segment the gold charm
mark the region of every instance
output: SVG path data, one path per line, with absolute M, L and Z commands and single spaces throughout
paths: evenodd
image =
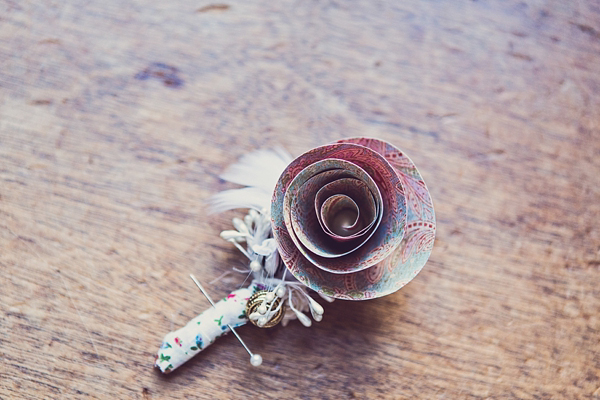
M 246 306 L 246 315 L 251 323 L 262 328 L 269 328 L 275 326 L 283 319 L 284 313 L 284 307 L 280 305 L 280 299 L 272 292 L 263 290 L 255 293 L 249 299 Z M 257 318 L 250 318 L 251 315 L 255 313 L 261 315 Z

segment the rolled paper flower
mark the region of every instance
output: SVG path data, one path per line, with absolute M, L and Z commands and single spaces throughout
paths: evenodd
M 301 155 L 288 165 L 278 180 L 273 197 L 271 212 L 273 235 L 278 244 L 280 255 L 289 271 L 304 284 L 324 295 L 336 298 L 358 300 L 380 297 L 395 292 L 415 277 L 428 259 L 432 249 L 435 235 L 435 216 L 432 201 L 427 188 L 413 162 L 396 147 L 381 140 L 366 138 L 352 138 L 316 148 Z

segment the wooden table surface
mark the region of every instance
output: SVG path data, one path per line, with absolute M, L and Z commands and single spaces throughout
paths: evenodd
M 69 2 L 4 0 L 0 8 L 0 398 L 14 398 L 270 398 L 582 398 L 600 396 L 600 5 L 596 0 L 460 1 L 230 1 L 224 2 L 75 0 Z M 262 368 L 252 369 L 243 349 L 230 334 L 168 377 L 151 368 L 162 336 L 209 306 L 188 277 L 190 271 L 208 283 L 243 260 L 237 251 L 217 236 L 238 212 L 209 216 L 203 202 L 217 191 L 234 187 L 218 179 L 218 173 L 248 151 L 280 144 L 294 155 L 346 136 L 377 136 L 400 147 L 415 161 L 429 187 L 436 206 L 438 229 L 432 258 L 415 280 L 394 295 L 366 302 L 338 301 L 326 307 L 325 319 L 308 330 L 297 322 L 267 331 L 249 327 L 239 329 L 249 346 L 265 358 Z M 216 299 L 241 284 L 243 277 L 234 273 L 207 287 Z

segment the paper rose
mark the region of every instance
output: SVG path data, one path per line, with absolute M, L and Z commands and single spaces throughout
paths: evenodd
M 279 178 L 273 197 L 271 211 L 273 235 L 279 247 L 280 256 L 291 273 L 307 286 L 325 295 L 337 298 L 357 300 L 379 297 L 395 292 L 415 277 L 428 259 L 432 249 L 435 235 L 435 216 L 432 201 L 426 186 L 412 161 L 393 145 L 377 139 L 354 138 L 319 147 L 304 153 L 289 164 Z

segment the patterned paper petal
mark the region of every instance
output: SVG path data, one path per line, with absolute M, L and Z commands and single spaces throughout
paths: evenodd
M 272 220 L 274 235 L 280 246 L 280 253 L 286 265 L 291 268 L 297 258 L 308 261 L 318 268 L 336 274 L 345 274 L 365 269 L 385 259 L 400 243 L 404 234 L 406 218 L 406 201 L 402 185 L 396 172 L 380 154 L 360 145 L 337 143 L 316 148 L 300 156 L 289 165 L 281 176 L 276 188 L 272 205 Z M 291 222 L 291 205 L 305 182 L 312 177 L 325 170 L 344 168 L 332 165 L 327 168 L 327 162 L 339 163 L 339 160 L 345 160 L 362 168 L 374 181 L 382 196 L 382 208 L 380 225 L 364 245 L 342 257 L 334 258 L 321 257 L 307 250 L 297 238 Z M 281 243 L 289 238 L 291 244 Z
M 282 200 L 290 181 L 304 167 L 302 162 L 297 163 L 293 162 L 281 178 L 274 195 L 272 207 L 273 219 L 273 230 L 282 254 L 286 254 L 285 264 L 295 277 L 308 286 L 322 294 L 341 299 L 360 300 L 384 296 L 395 292 L 415 277 L 422 268 L 430 256 L 435 238 L 436 225 L 433 204 L 428 190 L 413 162 L 397 148 L 390 144 L 381 140 L 365 138 L 342 139 L 338 144 L 352 144 L 366 147 L 379 153 L 390 163 L 404 187 L 408 206 L 407 213 L 406 232 L 398 246 L 385 259 L 370 267 L 357 272 L 352 272 L 344 274 L 332 273 L 316 267 L 300 252 L 292 239 L 283 222 L 283 214 L 282 209 L 277 216 L 277 199 Z M 331 152 L 323 149 L 316 151 L 325 159 Z

